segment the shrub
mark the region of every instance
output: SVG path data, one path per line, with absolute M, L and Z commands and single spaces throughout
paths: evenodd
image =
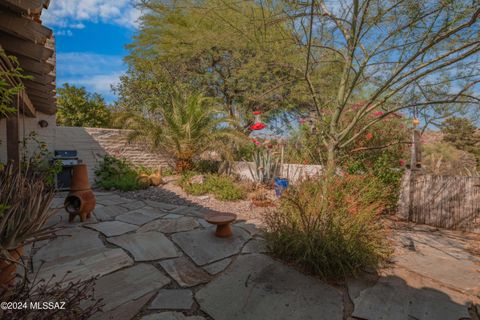
M 190 183 L 190 179 L 196 174 L 193 172 L 189 172 L 182 174 L 179 183 L 186 193 L 197 196 L 212 193 L 218 200 L 227 201 L 232 201 L 245 199 L 247 194 L 246 190 L 240 185 L 232 177 L 224 175 L 218 175 L 210 174 L 205 176 L 204 183 L 201 184 L 197 183 Z
M 106 154 L 100 162 L 98 167 L 95 172 L 97 178 L 96 183 L 101 187 L 107 190 L 114 189 L 125 191 L 144 189 L 146 186 L 138 181 L 138 175 L 143 172 L 148 173 L 146 169 L 142 167 L 135 167 L 125 159 L 120 159 Z
M 220 166 L 221 161 L 205 160 L 200 160 L 196 162 L 195 162 L 194 166 L 195 170 L 201 173 L 209 174 L 213 174 L 218 173 Z
M 266 221 L 268 231 L 266 236 L 268 245 L 274 255 L 286 261 L 295 263 L 304 268 L 308 271 L 323 277 L 338 277 L 352 275 L 367 267 L 376 267 L 388 256 L 389 251 L 386 239 L 386 232 L 379 218 L 385 204 L 385 197 L 382 190 L 383 186 L 374 176 L 354 176 L 348 175 L 344 177 L 338 177 L 326 187 L 323 182 L 307 180 L 295 188 L 290 188 L 282 199 L 279 209 L 267 214 Z M 327 191 L 324 197 L 324 187 Z

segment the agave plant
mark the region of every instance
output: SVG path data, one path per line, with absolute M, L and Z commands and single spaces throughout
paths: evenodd
M 270 150 L 266 150 L 262 148 L 257 148 L 253 155 L 254 168 L 248 167 L 252 176 L 253 180 L 258 183 L 262 183 L 266 184 L 272 181 L 277 174 L 280 167 L 278 159 L 275 158 Z
M 181 172 L 192 168 L 194 158 L 208 151 L 214 151 L 226 158 L 230 158 L 232 141 L 241 141 L 243 137 L 239 130 L 235 130 L 235 122 L 223 112 L 216 108 L 212 100 L 200 94 L 176 93 L 172 96 L 169 104 L 158 107 L 156 111 L 147 117 L 143 115 L 128 113 L 122 113 L 117 116 L 116 122 L 122 124 L 124 128 L 132 129 L 129 140 L 138 140 L 146 142 L 159 151 L 172 156 L 177 171 Z
M 0 257 L 5 257 L 11 259 L 9 251 L 17 248 L 34 240 L 43 239 L 48 236 L 53 232 L 52 228 L 44 228 L 45 223 L 49 217 L 53 216 L 54 210 L 50 206 L 54 196 L 54 189 L 46 186 L 44 180 L 37 175 L 29 174 L 27 170 L 21 170 L 9 163 L 0 173 Z

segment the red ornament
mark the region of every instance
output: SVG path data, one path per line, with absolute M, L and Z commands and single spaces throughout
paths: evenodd
M 261 130 L 267 127 L 266 126 L 264 123 L 258 122 L 250 126 L 250 129 L 253 130 Z
M 260 115 L 261 113 L 261 111 L 254 111 L 253 114 L 256 115 Z

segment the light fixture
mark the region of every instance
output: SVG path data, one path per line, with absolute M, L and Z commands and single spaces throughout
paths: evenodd
M 41 128 L 45 128 L 48 127 L 49 123 L 45 120 L 41 120 L 37 123 L 39 124 Z

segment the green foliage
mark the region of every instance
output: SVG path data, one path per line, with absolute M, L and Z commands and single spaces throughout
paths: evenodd
M 268 213 L 266 221 L 268 231 L 266 237 L 268 245 L 274 255 L 283 260 L 297 264 L 308 271 L 326 278 L 334 278 L 354 275 L 367 267 L 376 267 L 388 257 L 390 251 L 386 239 L 386 233 L 379 216 L 385 205 L 383 190 L 383 185 L 374 176 L 348 176 L 336 177 L 332 183 L 325 187 L 321 181 L 306 181 L 295 188 L 290 188 L 282 199 L 279 210 Z
M 201 173 L 208 174 L 214 174 L 219 172 L 221 162 L 220 161 L 206 160 L 199 160 L 194 163 L 194 171 Z
M 452 117 L 445 120 L 442 125 L 441 129 L 443 134 L 443 141 L 447 142 L 456 148 L 456 149 L 464 151 L 471 154 L 475 156 L 477 163 L 477 168 L 480 168 L 480 131 L 470 119 L 464 118 L 460 118 Z
M 111 111 L 107 106 L 103 98 L 98 93 L 88 93 L 84 87 L 78 87 L 65 83 L 62 88 L 57 89 L 58 98 L 57 102 L 58 106 L 57 117 L 57 124 L 62 126 L 85 127 L 109 127 L 111 122 Z
M 423 145 L 423 154 L 422 167 L 429 173 L 437 175 L 464 176 L 480 175 L 477 169 L 477 162 L 475 156 L 468 152 L 456 148 L 449 143 L 443 142 L 432 143 Z
M 198 196 L 208 194 L 213 194 L 216 199 L 224 201 L 232 201 L 245 199 L 247 194 L 246 191 L 236 180 L 229 176 L 212 174 L 206 175 L 203 183 L 190 183 L 190 179 L 197 173 L 191 172 L 183 173 L 179 183 L 187 194 Z
M 21 145 L 25 147 L 22 150 L 22 155 L 21 168 L 33 174 L 39 176 L 41 176 L 46 186 L 50 187 L 55 185 L 56 175 L 61 171 L 62 167 L 61 161 L 56 161 L 52 163 L 51 160 L 53 156 L 52 152 L 49 151 L 47 143 L 41 140 L 36 132 L 32 131 L 23 140 Z
M 212 100 L 207 98 L 200 94 L 193 94 L 181 92 L 176 92 L 166 105 L 158 106 L 154 114 L 147 118 L 142 114 L 127 112 L 117 115 L 116 121 L 123 124 L 127 128 L 132 129 L 130 140 L 139 140 L 147 143 L 155 149 L 170 155 L 175 161 L 177 171 L 191 170 L 193 166 L 193 159 L 207 151 L 216 151 L 226 158 L 231 157 L 231 141 L 242 142 L 242 136 L 238 131 L 234 130 L 235 122 L 216 108 Z
M 95 171 L 96 179 L 96 183 L 101 187 L 107 190 L 114 189 L 125 191 L 144 189 L 146 186 L 138 181 L 138 175 L 142 172 L 142 168 L 135 167 L 125 159 L 120 159 L 106 154 L 99 163 L 98 167 Z
M 16 95 L 24 89 L 23 85 L 12 86 L 8 79 L 10 79 L 19 83 L 23 79 L 29 79 L 32 77 L 25 76 L 21 73 L 24 71 L 20 68 L 17 58 L 13 56 L 5 54 L 4 50 L 0 48 L 0 60 L 6 61 L 10 61 L 13 67 L 9 70 L 0 69 L 0 117 L 6 116 L 9 113 L 17 111 L 12 107 L 14 100 L 13 100 Z
M 261 147 L 257 147 L 253 155 L 254 169 L 248 167 L 253 178 L 255 182 L 267 184 L 271 183 L 278 172 L 279 166 L 279 160 L 275 157 L 270 149 Z

